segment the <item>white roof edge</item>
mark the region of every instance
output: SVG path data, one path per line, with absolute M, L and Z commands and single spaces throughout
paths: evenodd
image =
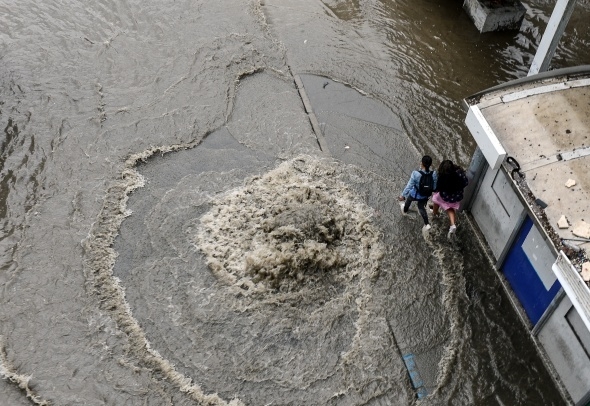
M 467 126 L 491 168 L 494 170 L 498 169 L 506 156 L 506 152 L 494 132 L 477 105 L 469 106 L 469 109 L 465 121 Z
M 545 85 L 535 86 L 531 88 L 522 90 L 517 90 L 511 93 L 507 93 L 501 97 L 502 102 L 506 103 L 531 96 L 580 87 L 584 87 L 590 85 L 590 81 L 589 77 L 584 79 L 580 79 L 567 81 Z
M 552 268 L 552 269 L 567 295 L 578 312 L 586 327 L 590 332 L 590 290 L 578 272 L 564 253 L 561 250 Z

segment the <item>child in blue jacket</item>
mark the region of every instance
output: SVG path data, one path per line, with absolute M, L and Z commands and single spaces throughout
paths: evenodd
M 427 231 L 431 228 L 425 206 L 431 194 L 437 188 L 437 175 L 436 171 L 431 172 L 430 167 L 432 164 L 432 158 L 427 155 L 422 157 L 420 170 L 413 171 L 407 184 L 398 200 L 405 203 L 400 205 L 404 214 L 408 214 L 407 213 L 413 200 L 417 202 L 418 210 L 424 221 L 423 231 Z M 432 172 L 433 184 L 429 193 L 425 192 L 428 195 L 422 195 L 419 191 L 420 179 L 424 174 L 428 174 Z

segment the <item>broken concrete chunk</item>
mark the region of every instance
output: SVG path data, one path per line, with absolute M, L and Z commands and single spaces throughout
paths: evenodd
M 566 187 L 570 188 L 575 185 L 576 185 L 576 181 L 573 179 L 568 179 L 568 180 L 565 184 Z
M 584 238 L 590 238 L 590 224 L 582 220 L 574 225 L 572 232 L 575 235 Z
M 472 20 L 480 33 L 491 31 L 495 31 L 515 29 L 519 29 L 526 13 L 526 9 L 519 0 L 492 1 L 486 0 L 464 0 L 463 7 Z
M 569 228 L 569 224 L 567 218 L 564 216 L 566 215 L 562 215 L 558 221 L 557 223 L 559 228 L 562 229 L 564 229 Z
M 586 262 L 582 264 L 582 268 L 581 275 L 584 281 L 588 282 L 589 280 L 590 282 L 590 262 Z

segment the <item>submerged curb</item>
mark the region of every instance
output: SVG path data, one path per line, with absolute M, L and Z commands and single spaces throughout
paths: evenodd
M 331 155 L 328 146 L 327 142 L 324 136 L 322 131 L 318 120 L 313 110 L 309 99 L 306 92 L 302 81 L 299 75 L 294 75 L 294 79 L 299 93 L 304 105 L 306 111 L 308 115 L 314 132 L 321 150 L 327 155 Z

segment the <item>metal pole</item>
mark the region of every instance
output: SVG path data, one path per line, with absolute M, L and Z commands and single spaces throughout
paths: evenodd
M 571 16 L 575 6 L 576 0 L 558 0 L 553 11 L 534 58 L 527 76 L 535 75 L 540 72 L 547 71 L 551 60 L 555 52 L 557 46 Z

